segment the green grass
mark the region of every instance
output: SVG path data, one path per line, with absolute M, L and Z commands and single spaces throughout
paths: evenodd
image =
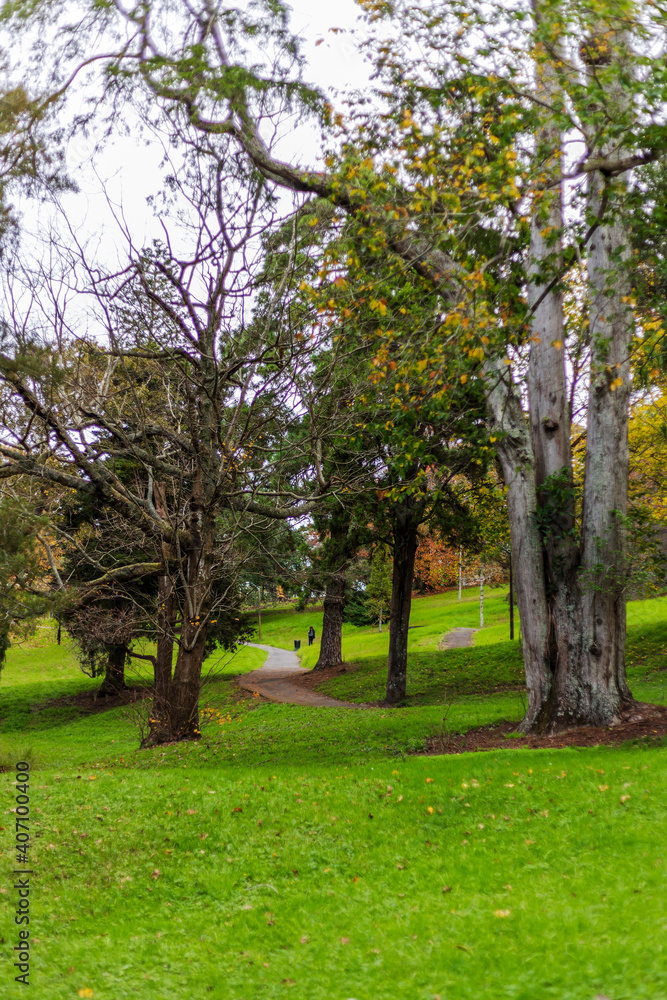
M 441 758 L 415 758 L 349 767 L 276 765 L 229 769 L 203 763 L 135 769 L 63 769 L 34 772 L 32 804 L 37 811 L 33 913 L 33 981 L 40 1000 L 75 998 L 86 987 L 100 1000 L 212 997 L 229 1000 L 291 996 L 309 1000 L 433 1000 L 433 996 L 493 1000 L 592 1000 L 599 991 L 617 1000 L 660 998 L 667 994 L 664 785 L 667 778 L 664 750 L 638 748 L 516 752 Z M 1 950 L 8 969 L 13 934 L 7 923 Z M 13 789 L 9 776 L 2 776 L 4 803 L 9 806 Z M 2 995 L 22 995 L 9 984 Z
M 240 694 L 234 677 L 263 663 L 264 652 L 249 647 L 208 665 L 202 742 L 139 752 L 137 721 L 128 708 L 87 715 L 76 705 L 53 702 L 99 684 L 81 674 L 67 646 L 56 647 L 46 629 L 30 648 L 11 649 L 0 682 L 0 762 L 29 757 L 34 767 L 31 789 L 33 852 L 33 993 L 41 1000 L 75 999 L 88 988 L 98 1000 L 160 1000 L 294 998 L 301 1000 L 592 1000 L 599 992 L 615 1000 L 660 1000 L 667 995 L 665 862 L 664 745 L 532 751 L 512 744 L 498 752 L 427 758 L 413 755 L 441 725 L 460 728 L 521 717 L 519 646 L 507 640 L 507 606 L 501 591 L 490 594 L 485 611 L 487 627 L 469 650 L 438 651 L 438 642 L 451 627 L 478 624 L 475 592 L 459 605 L 455 595 L 415 600 L 410 637 L 409 702 L 398 709 L 314 709 L 270 704 Z M 666 697 L 667 599 L 630 604 L 628 672 L 635 695 L 659 702 Z M 380 697 L 385 683 L 387 635 L 346 625 L 343 652 L 355 669 L 325 687 L 346 698 Z M 263 616 L 263 642 L 288 648 L 313 624 L 320 638 L 321 614 L 277 610 Z M 4 870 L 12 870 L 13 774 L 0 775 L 3 800 L 0 836 Z M 10 970 L 14 931 L 11 881 L 7 880 L 0 952 Z M 23 995 L 7 971 L 3 996 Z M 317 658 L 317 645 L 301 649 L 305 666 Z
M 479 623 L 478 596 L 470 596 L 459 604 L 455 594 L 447 601 L 430 598 L 414 601 L 416 611 L 410 622 L 428 621 L 427 628 L 411 633 L 409 644 L 410 661 L 407 689 L 407 704 L 415 706 L 453 701 L 455 708 L 461 704 L 461 697 L 484 693 L 489 710 L 488 722 L 496 721 L 495 699 L 487 696 L 494 692 L 520 691 L 524 684 L 518 618 L 515 614 L 516 640 L 509 641 L 509 611 L 502 592 L 494 591 L 485 603 L 485 628 L 475 634 L 473 648 L 441 651 L 437 649 L 438 638 L 455 626 L 477 627 Z M 667 698 L 667 597 L 631 602 L 628 606 L 628 679 L 634 694 L 638 699 L 663 703 Z M 370 653 L 380 645 L 379 638 L 367 630 L 350 652 L 351 641 L 345 654 L 354 671 L 322 684 L 321 690 L 331 696 L 350 701 L 377 701 L 383 697 L 386 680 L 386 636 L 382 655 Z M 460 709 L 454 717 L 461 719 Z

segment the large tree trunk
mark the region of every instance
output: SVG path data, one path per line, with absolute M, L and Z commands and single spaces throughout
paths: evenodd
M 344 569 L 331 575 L 325 592 L 323 622 L 319 657 L 314 669 L 318 670 L 339 665 L 342 661 L 342 636 L 343 614 L 345 603 L 345 589 L 346 583 Z
M 623 708 L 631 701 L 625 677 L 625 626 L 624 581 L 628 462 L 629 345 L 632 332 L 632 310 L 623 300 L 629 291 L 624 273 L 625 240 L 621 220 L 601 225 L 592 238 L 588 261 L 592 354 L 582 528 L 578 545 L 574 535 L 574 497 L 563 346 L 565 337 L 561 296 L 556 279 L 561 263 L 559 235 L 562 225 L 560 185 L 560 138 L 555 127 L 547 122 L 537 135 L 541 176 L 552 178 L 552 184 L 533 203 L 528 299 L 531 310 L 532 342 L 528 378 L 530 440 L 519 401 L 508 376 L 488 370 L 487 399 L 494 426 L 500 433 L 497 449 L 508 491 L 508 502 L 528 692 L 528 709 L 522 729 L 552 731 L 574 724 L 606 725 L 617 721 Z M 553 105 L 557 96 L 554 75 L 546 61 L 537 68 L 536 89 L 545 106 Z M 594 173 L 589 182 L 589 218 L 603 213 L 602 177 Z M 536 20 L 540 21 L 540 4 L 534 4 Z
M 325 577 L 326 581 L 323 622 L 319 657 L 314 669 L 318 670 L 339 665 L 342 661 L 342 637 L 343 615 L 345 605 L 346 569 L 358 546 L 358 530 L 351 530 L 349 514 L 344 510 L 336 510 L 331 514 L 327 526 L 329 536 L 326 542 L 326 564 Z
M 150 727 L 143 745 L 154 745 L 167 742 L 200 738 L 199 704 L 202 668 L 205 652 L 207 629 L 206 620 L 210 597 L 211 554 L 215 532 L 213 524 L 206 521 L 201 527 L 196 501 L 192 503 L 194 511 L 191 517 L 183 588 L 178 655 L 172 676 L 171 669 L 176 611 L 175 598 L 171 582 L 166 576 L 160 579 L 158 653 L 155 664 L 155 682 L 156 692 L 152 708 Z
M 528 729 L 537 724 L 549 702 L 553 678 L 549 667 L 548 642 L 549 635 L 547 599 L 542 543 L 536 517 L 537 495 L 534 459 L 529 424 L 508 370 L 503 366 L 494 369 L 490 366 L 486 370 L 487 398 L 490 430 L 497 439 L 496 450 L 507 488 L 507 502 L 512 550 L 516 568 L 515 576 L 517 605 L 521 624 L 528 704 L 523 726 Z
M 110 648 L 106 665 L 105 679 L 96 694 L 97 698 L 116 695 L 126 689 L 124 671 L 127 653 L 127 648 L 123 645 L 117 645 Z
M 588 258 L 591 340 L 592 345 L 582 523 L 580 667 L 575 683 L 568 684 L 562 696 L 574 714 L 601 725 L 615 722 L 632 699 L 627 685 L 625 667 L 626 617 L 625 595 L 627 551 L 626 526 L 629 466 L 628 428 L 630 387 L 630 348 L 635 324 L 630 299 L 627 235 L 619 208 L 612 205 L 608 212 L 609 221 L 599 226 L 591 241 Z M 589 182 L 589 211 L 592 218 L 603 212 L 605 178 L 595 172 Z
M 187 623 L 184 627 L 173 677 L 170 688 L 169 720 L 171 729 L 171 738 L 175 740 L 196 739 L 200 738 L 199 707 L 199 700 L 201 689 L 201 677 L 206 635 L 206 628 L 196 628 Z
M 415 559 L 418 539 L 418 527 L 419 519 L 415 516 L 411 505 L 409 501 L 399 506 L 395 515 L 393 532 L 394 538 L 392 592 L 387 686 L 386 687 L 386 703 L 395 704 L 402 702 L 406 696 L 407 660 L 407 644 Z
M 578 631 L 579 601 L 577 583 L 578 549 L 573 530 L 575 517 L 569 417 L 565 368 L 565 328 L 561 285 L 562 265 L 562 244 L 561 139 L 558 125 L 549 119 L 548 113 L 536 136 L 539 176 L 551 179 L 551 185 L 535 195 L 532 207 L 528 297 L 531 314 L 531 345 L 527 383 L 529 403 L 530 440 L 533 459 L 534 514 L 539 528 L 544 584 L 537 601 L 540 611 L 521 623 L 524 642 L 541 651 L 541 664 L 533 663 L 533 672 L 541 671 L 541 679 L 532 685 L 540 697 L 530 706 L 522 728 L 549 729 L 559 726 L 564 705 L 560 704 L 562 678 L 577 669 L 572 638 Z M 546 106 L 553 106 L 559 98 L 557 79 L 550 61 L 536 64 L 536 91 Z M 535 19 L 540 22 L 540 3 L 534 3 Z M 523 573 L 523 562 L 517 558 L 517 568 Z

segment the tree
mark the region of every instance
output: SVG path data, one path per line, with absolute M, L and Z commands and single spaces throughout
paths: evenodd
M 48 582 L 48 568 L 44 567 L 43 553 L 38 536 L 46 527 L 44 518 L 25 519 L 23 503 L 5 492 L 0 498 L 0 671 L 4 663 L 7 651 L 11 644 L 11 634 L 29 634 L 33 631 L 36 618 L 52 610 Z
M 272 516 L 281 519 L 307 512 L 308 485 L 298 497 L 289 485 L 284 507 L 274 501 L 286 493 L 281 471 L 283 446 L 291 413 L 291 382 L 285 375 L 299 360 L 285 333 L 277 351 L 275 318 L 259 323 L 245 322 L 248 253 L 272 208 L 263 180 L 251 170 L 246 187 L 226 144 L 198 145 L 170 183 L 180 244 L 189 234 L 192 244 L 179 256 L 168 243 L 137 252 L 130 246 L 127 265 L 115 275 L 93 267 L 78 247 L 56 246 L 71 283 L 95 302 L 98 339 L 77 338 L 59 345 L 47 328 L 43 342 L 25 335 L 18 315 L 5 318 L 14 338 L 0 358 L 0 378 L 14 411 L 1 447 L 3 478 L 24 475 L 93 499 L 99 509 L 112 511 L 128 535 L 136 534 L 141 559 L 128 563 L 124 551 L 110 552 L 86 590 L 96 594 L 143 580 L 157 580 L 154 632 L 157 639 L 150 743 L 199 736 L 198 706 L 203 658 L 217 642 L 229 649 L 246 634 L 236 582 L 246 554 L 240 534 L 261 530 Z
M 133 578 L 132 569 L 151 561 L 152 553 L 142 531 L 128 525 L 126 520 L 100 502 L 98 497 L 68 492 L 60 497 L 51 520 L 51 532 L 56 539 L 60 565 L 56 582 L 60 592 L 58 619 L 73 640 L 83 671 L 93 677 L 104 675 L 96 697 L 116 696 L 126 689 L 125 664 L 132 657 L 150 659 L 149 655 L 136 652 L 133 647 L 137 639 L 156 640 L 155 615 L 157 604 L 157 572 Z M 142 470 L 133 463 L 117 463 L 115 470 L 126 486 L 143 480 Z M 130 578 L 124 581 L 122 574 L 123 567 L 130 567 Z
M 383 620 L 386 616 L 391 604 L 392 594 L 392 563 L 390 549 L 386 544 L 380 543 L 375 546 L 371 560 L 370 578 L 366 591 L 368 598 L 368 606 L 373 619 L 378 625 L 378 630 L 381 634 Z

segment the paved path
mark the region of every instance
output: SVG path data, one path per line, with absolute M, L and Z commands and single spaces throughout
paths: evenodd
M 272 701 L 314 707 L 332 707 L 356 709 L 368 706 L 340 701 L 307 689 L 293 682 L 294 677 L 310 672 L 301 666 L 298 658 L 294 652 L 262 644 L 246 643 L 249 646 L 267 651 L 268 656 L 262 668 L 253 671 L 239 677 L 238 682 L 239 686 L 251 692 L 255 692 Z
M 468 647 L 473 646 L 473 636 L 479 629 L 459 627 L 453 629 L 444 635 L 438 646 L 440 650 Z

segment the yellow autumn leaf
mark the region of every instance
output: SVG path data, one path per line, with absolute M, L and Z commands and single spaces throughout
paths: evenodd
M 563 344 L 562 340 L 556 340 L 552 342 L 552 346 L 557 350 L 561 350 L 563 346 Z
M 461 384 L 465 384 L 467 382 L 467 378 L 468 378 L 467 374 L 464 374 L 460 376 L 460 382 Z
M 434 809 L 431 805 L 427 808 L 427 812 L 432 815 L 434 813 Z
M 85 987 L 78 990 L 78 996 L 84 998 L 91 998 L 95 995 L 92 989 L 88 987 Z
M 511 912 L 510 910 L 499 910 L 494 911 L 494 917 L 499 918 L 505 918 L 509 916 Z
M 606 785 L 602 785 L 598 786 L 600 792 L 604 792 L 604 791 L 608 790 L 609 786 L 605 784 Z
M 623 385 L 623 379 L 620 377 L 618 377 L 612 381 L 610 385 L 610 391 L 614 392 Z

